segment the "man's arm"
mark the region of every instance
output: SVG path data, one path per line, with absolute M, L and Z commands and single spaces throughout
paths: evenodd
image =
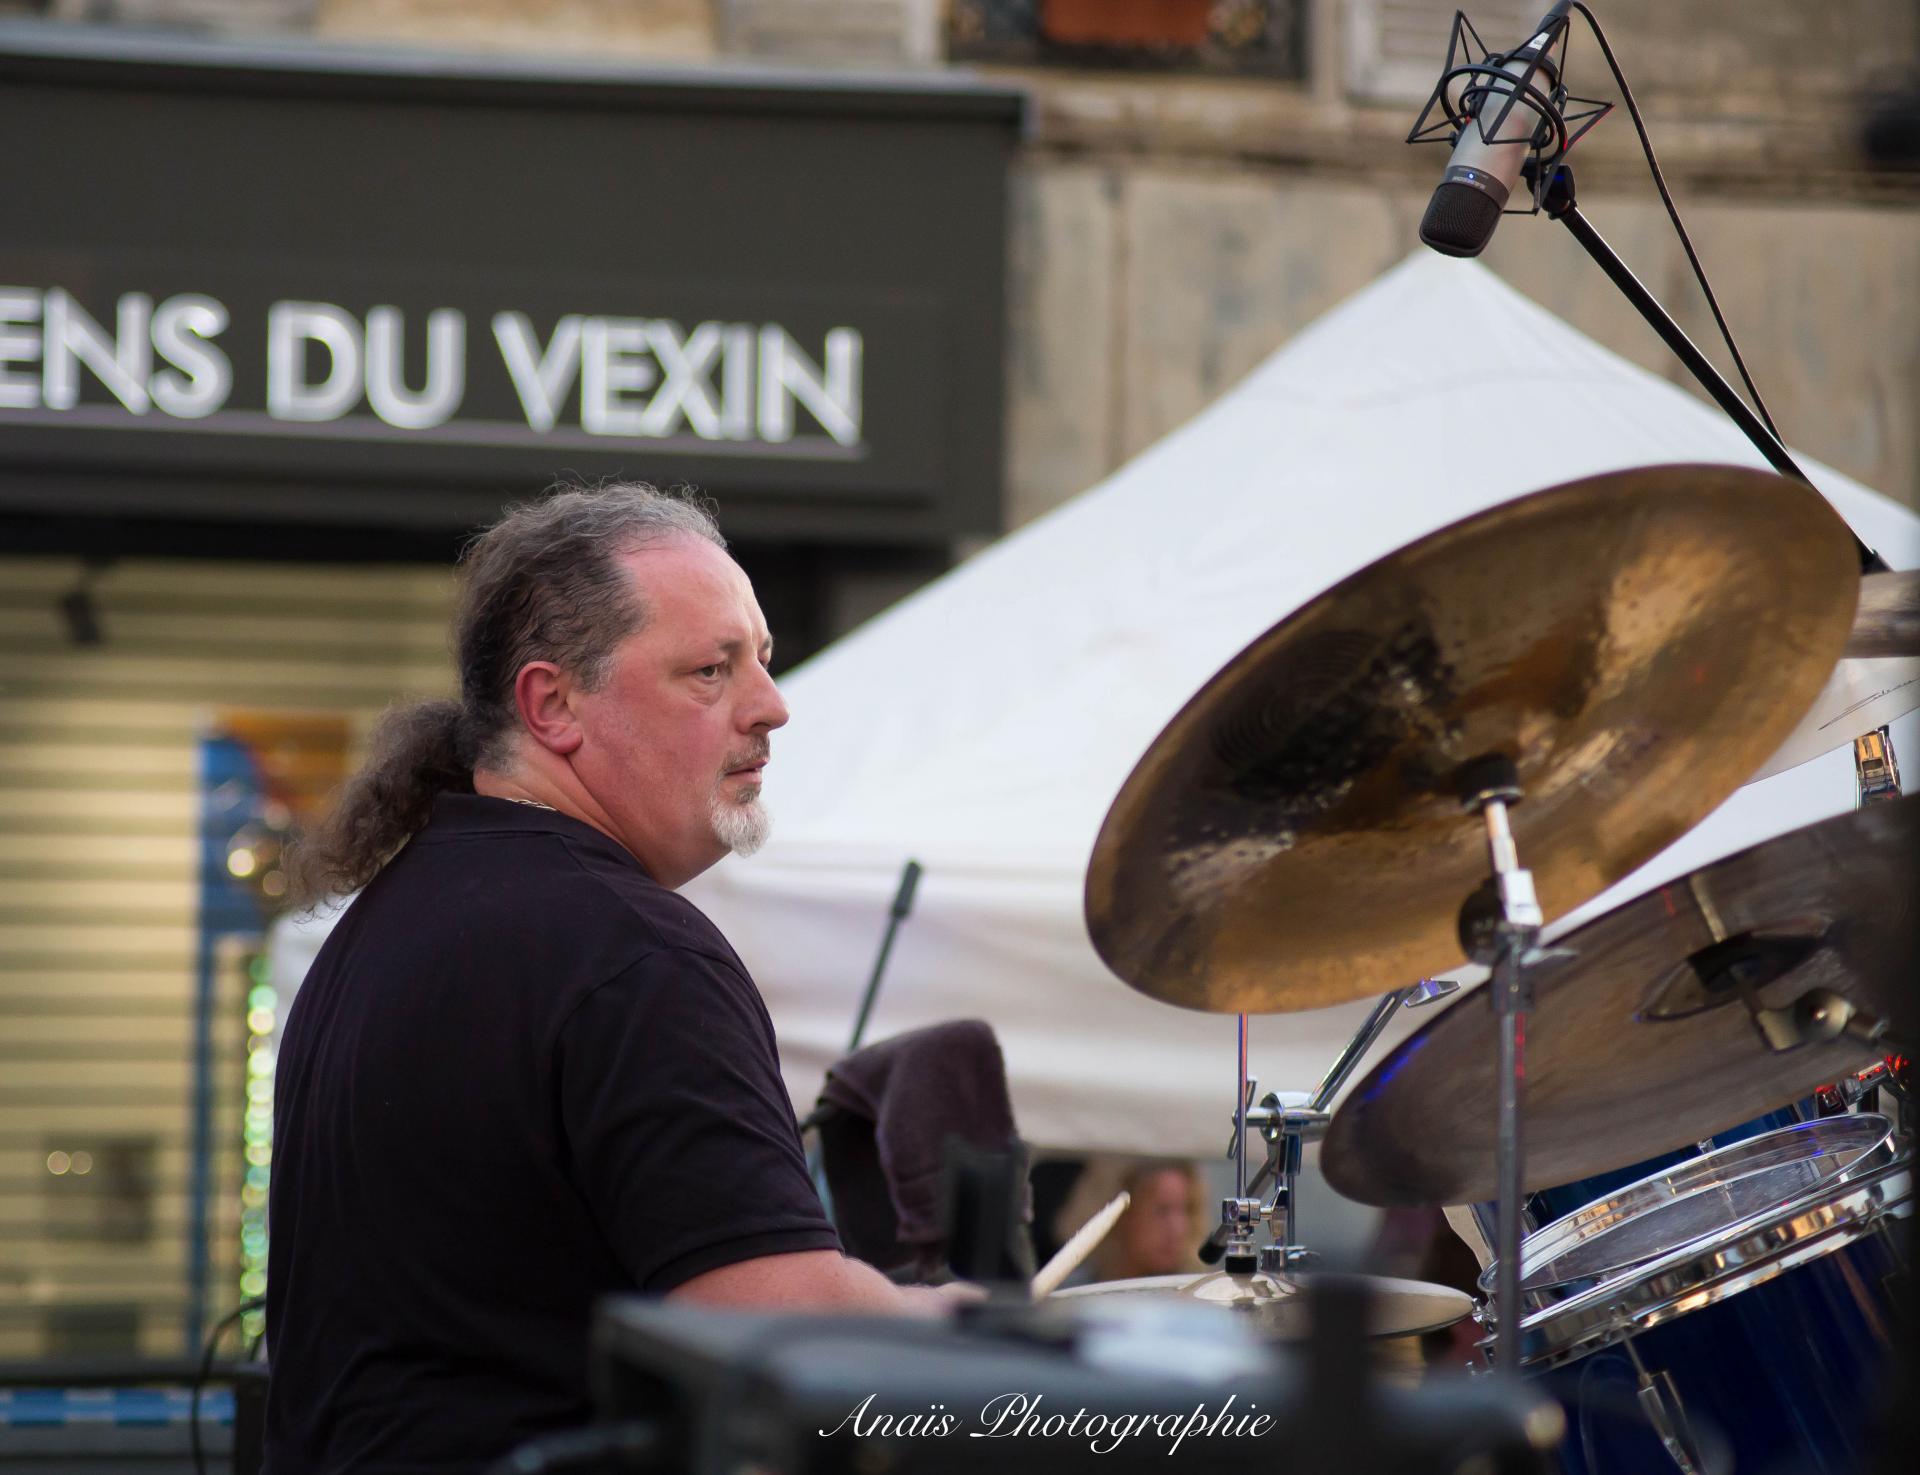
M 868 1265 L 830 1249 L 765 1256 L 733 1263 L 695 1276 L 670 1291 L 666 1299 L 721 1308 L 936 1316 L 946 1314 L 957 1302 L 979 1298 L 979 1288 L 957 1283 L 943 1287 L 899 1286 Z

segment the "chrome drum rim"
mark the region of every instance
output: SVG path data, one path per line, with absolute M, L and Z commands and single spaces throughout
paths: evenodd
M 1841 1248 L 1912 1212 L 1911 1160 L 1907 1156 L 1853 1176 L 1837 1190 L 1811 1195 L 1776 1211 L 1729 1226 L 1723 1234 L 1684 1246 L 1528 1315 L 1522 1323 L 1522 1362 L 1542 1368 L 1558 1367 L 1629 1337 L 1725 1300 Z
M 1760 1134 L 1667 1167 L 1596 1199 L 1528 1235 L 1522 1245 L 1522 1288 L 1532 1293 L 1608 1277 L 1690 1246 L 1713 1241 L 1740 1223 L 1832 1191 L 1834 1187 L 1891 1160 L 1892 1121 L 1882 1114 L 1861 1113 L 1810 1120 Z M 1479 1279 L 1482 1291 L 1491 1289 L 1498 1268 L 1490 1264 Z

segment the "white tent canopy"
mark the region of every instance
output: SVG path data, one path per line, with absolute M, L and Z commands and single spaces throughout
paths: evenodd
M 804 1112 L 846 1041 L 905 859 L 926 867 L 913 914 L 902 928 L 867 1038 L 959 1016 L 986 1018 L 1002 1040 L 1022 1134 L 1044 1147 L 1218 1155 L 1233 1101 L 1234 1021 L 1154 1003 L 1113 978 L 1094 955 L 1081 912 L 1082 877 L 1104 812 L 1133 765 L 1184 700 L 1249 641 L 1316 593 L 1392 550 L 1479 509 L 1586 474 L 1661 462 L 1765 464 L 1736 428 L 1696 398 L 1605 351 L 1477 266 L 1419 253 L 1315 323 L 1216 404 L 1084 495 L 1015 533 L 808 661 L 783 682 L 793 721 L 776 738 L 766 786 L 776 837 L 757 858 L 725 862 L 687 889 L 735 944 L 763 990 L 780 1035 L 788 1085 Z M 1854 804 L 1852 758 L 1839 750 L 1740 791 L 1701 827 L 1578 915 L 1626 900 L 1667 877 Z M 1368 1007 L 1364 1005 L 1255 1019 L 1251 1063 L 1264 1088 L 1309 1089 Z M 1842 513 L 1896 568 L 1920 565 L 1920 517 L 1824 467 L 1801 461 Z M 1427 1016 L 1404 1011 L 1396 1036 Z M 1920 762 L 1909 721 L 1904 753 Z

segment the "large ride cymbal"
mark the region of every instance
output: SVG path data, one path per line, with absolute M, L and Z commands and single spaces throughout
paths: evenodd
M 1527 1190 L 1585 1178 L 1686 1146 L 1811 1093 L 1885 1053 L 1846 1037 L 1776 1052 L 1765 1043 L 1748 1007 L 1728 984 L 1743 974 L 1762 1007 L 1787 1007 L 1813 989 L 1829 989 L 1881 1019 L 1900 1007 L 1920 968 L 1920 794 L 1866 807 L 1775 838 L 1668 883 L 1568 933 L 1556 946 L 1573 954 L 1532 968 L 1536 997 L 1527 1022 L 1525 1128 Z M 1335 1114 L 1320 1155 L 1326 1179 L 1343 1195 L 1374 1204 L 1454 1204 L 1495 1197 L 1496 1018 L 1487 989 L 1457 1002 L 1400 1046 L 1357 1086 Z
M 1097 839 L 1086 885 L 1086 916 L 1095 947 L 1112 971 L 1144 993 L 1185 1007 L 1222 1012 L 1307 1009 L 1358 999 L 1461 964 L 1457 912 L 1488 871 L 1483 825 L 1455 797 L 1461 765 L 1492 752 L 1515 759 L 1525 797 L 1511 815 L 1522 864 L 1532 869 L 1547 917 L 1563 914 L 1636 868 L 1704 818 L 1780 745 L 1834 666 L 1852 623 L 1860 583 L 1854 546 L 1844 522 L 1811 487 L 1770 473 L 1725 466 L 1665 466 L 1595 476 L 1509 502 L 1435 532 L 1346 579 L 1261 636 L 1210 681 L 1165 728 L 1121 789 Z

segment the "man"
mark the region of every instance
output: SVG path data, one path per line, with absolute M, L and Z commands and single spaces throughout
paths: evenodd
M 363 768 L 297 864 L 302 895 L 359 893 L 316 958 L 289 1017 L 277 1069 L 268 1306 L 270 1475 L 473 1470 L 533 1434 L 585 1421 L 587 1318 L 597 1296 L 636 1290 L 712 1305 L 933 1312 L 946 1303 L 940 1292 L 901 1288 L 843 1254 L 809 1181 L 764 1005 L 739 960 L 708 919 L 673 891 L 730 851 L 748 854 L 767 834 L 759 795 L 772 734 L 789 716 L 768 672 L 773 642 L 749 585 L 704 509 L 638 485 L 566 493 L 512 512 L 469 549 L 455 639 L 461 697 L 388 713 Z

